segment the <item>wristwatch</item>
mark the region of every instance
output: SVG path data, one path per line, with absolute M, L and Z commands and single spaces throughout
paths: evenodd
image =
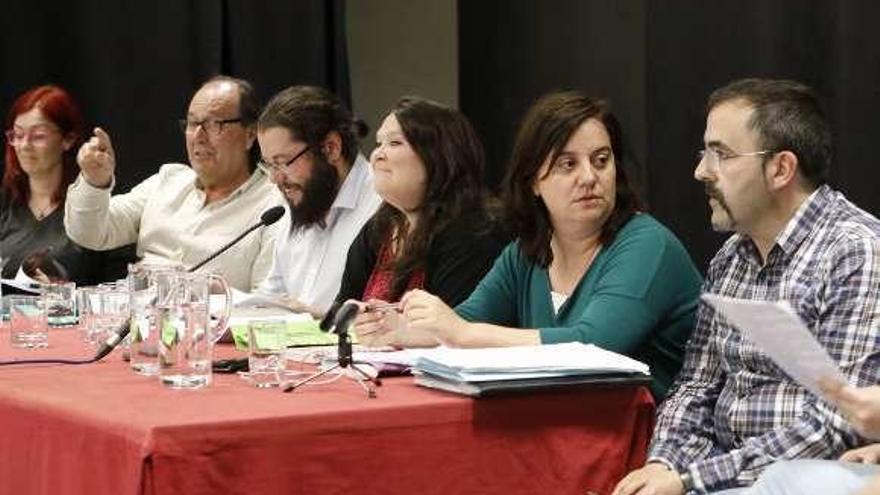
M 686 470 L 678 474 L 683 487 L 683 491 L 686 495 L 689 492 L 693 491 L 694 487 L 694 483 L 691 475 L 689 471 Z

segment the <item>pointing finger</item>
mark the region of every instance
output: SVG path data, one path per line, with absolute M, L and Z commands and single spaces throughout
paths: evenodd
M 97 146 L 101 151 L 112 152 L 112 145 L 109 134 L 99 127 L 94 128 L 94 134 L 97 141 Z

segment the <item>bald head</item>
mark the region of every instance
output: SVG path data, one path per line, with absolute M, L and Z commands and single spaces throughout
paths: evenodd
M 254 144 L 255 136 L 254 116 L 249 122 L 243 112 L 248 84 L 232 78 L 220 77 L 208 81 L 195 93 L 190 103 L 187 114 L 186 143 L 190 163 L 206 190 L 215 189 L 232 189 L 245 181 L 250 175 L 252 165 L 249 156 L 249 151 Z

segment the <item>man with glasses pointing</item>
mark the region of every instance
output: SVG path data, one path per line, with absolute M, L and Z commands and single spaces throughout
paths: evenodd
M 714 230 L 732 233 L 709 265 L 703 291 L 738 298 L 768 301 L 787 300 L 854 386 L 876 384 L 880 369 L 880 221 L 857 207 L 826 184 L 831 160 L 831 133 L 814 93 L 808 87 L 791 81 L 748 79 L 729 84 L 710 95 L 704 143 L 694 175 L 706 188 Z M 701 303 L 681 373 L 661 407 L 646 465 L 625 477 L 614 490 L 614 495 L 706 493 L 751 485 L 763 470 L 776 460 L 800 458 L 834 458 L 866 441 L 835 408 L 787 377 L 758 347 L 705 303 Z
M 208 80 L 193 96 L 185 119 L 181 120 L 190 164 L 165 164 L 152 176 L 134 187 L 130 192 L 111 196 L 116 160 L 110 136 L 100 128 L 95 129 L 94 136 L 80 148 L 77 158 L 81 173 L 68 192 L 65 208 L 65 226 L 68 236 L 76 242 L 91 249 L 104 250 L 137 242 L 137 254 L 147 262 L 174 263 L 191 266 L 205 258 L 259 220 L 264 210 L 280 203 L 280 198 L 266 175 L 249 155 L 254 144 L 259 106 L 250 83 L 223 75 Z M 276 226 L 269 226 L 250 235 L 208 264 L 206 268 L 222 274 L 232 287 L 245 291 L 252 290 L 265 278 L 271 266 Z
M 318 316 L 326 311 L 339 290 L 349 247 L 363 226 L 375 212 L 381 202 L 373 187 L 373 177 L 370 165 L 358 151 L 358 138 L 366 134 L 366 128 L 336 96 L 322 88 L 310 86 L 292 86 L 280 92 L 272 98 L 260 116 L 258 124 L 258 139 L 262 156 L 260 166 L 266 170 L 286 200 L 288 213 L 282 220 L 271 274 L 259 288 L 260 293 L 280 297 L 288 307 Z

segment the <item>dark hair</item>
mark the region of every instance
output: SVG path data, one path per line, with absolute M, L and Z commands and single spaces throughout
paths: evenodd
M 811 88 L 796 81 L 753 78 L 738 80 L 714 91 L 708 99 L 707 112 L 723 103 L 741 99 L 752 105 L 754 110 L 748 124 L 760 137 L 762 149 L 776 151 L 791 151 L 797 156 L 801 173 L 811 186 L 816 187 L 827 182 L 832 156 L 832 140 L 830 128 L 817 97 Z
M 424 267 L 426 255 L 435 236 L 461 215 L 483 210 L 484 189 L 482 183 L 485 157 L 482 144 L 468 119 L 459 111 L 436 102 L 413 96 L 400 98 L 391 110 L 398 121 L 408 143 L 424 165 L 426 172 L 426 186 L 425 195 L 419 209 L 420 215 L 418 223 L 408 236 L 401 252 L 392 266 L 393 272 L 392 296 L 398 297 L 403 293 L 413 272 Z M 374 217 L 376 225 L 372 242 L 374 248 L 388 240 L 393 231 L 407 232 L 405 214 L 385 202 Z
M 7 116 L 6 129 L 12 128 L 16 117 L 38 107 L 43 115 L 57 127 L 63 137 L 73 137 L 74 141 L 71 147 L 62 153 L 62 181 L 52 195 L 52 201 L 59 203 L 64 201 L 68 187 L 75 179 L 79 171 L 76 161 L 76 154 L 84 139 L 85 126 L 84 119 L 79 106 L 72 96 L 63 88 L 53 85 L 43 85 L 29 90 L 17 98 L 13 103 Z M 12 201 L 25 205 L 30 197 L 30 188 L 27 174 L 22 170 L 16 152 L 8 140 L 5 145 L 5 169 L 2 182 L 2 188 Z
M 627 177 L 625 162 L 627 155 L 624 148 L 623 135 L 619 122 L 605 101 L 592 98 L 576 92 L 559 92 L 543 96 L 529 109 L 520 126 L 515 142 L 507 173 L 502 185 L 502 197 L 507 210 L 510 224 L 519 240 L 520 246 L 528 259 L 542 267 L 548 267 L 553 257 L 550 245 L 553 229 L 549 213 L 543 199 L 533 194 L 533 188 L 543 164 L 548 158 L 552 163 L 578 128 L 589 119 L 595 119 L 603 124 L 609 136 L 616 165 L 616 196 L 614 209 L 602 228 L 600 239 L 602 245 L 610 245 L 619 229 L 643 206 Z
M 352 113 L 337 96 L 323 88 L 312 86 L 294 86 L 282 90 L 271 99 L 259 117 L 258 128 L 263 129 L 282 127 L 288 129 L 294 136 L 310 146 L 320 145 L 330 132 L 336 131 L 340 135 L 342 143 L 342 154 L 349 164 L 354 162 L 358 152 L 358 139 L 366 135 L 368 128 L 362 121 L 355 118 Z

